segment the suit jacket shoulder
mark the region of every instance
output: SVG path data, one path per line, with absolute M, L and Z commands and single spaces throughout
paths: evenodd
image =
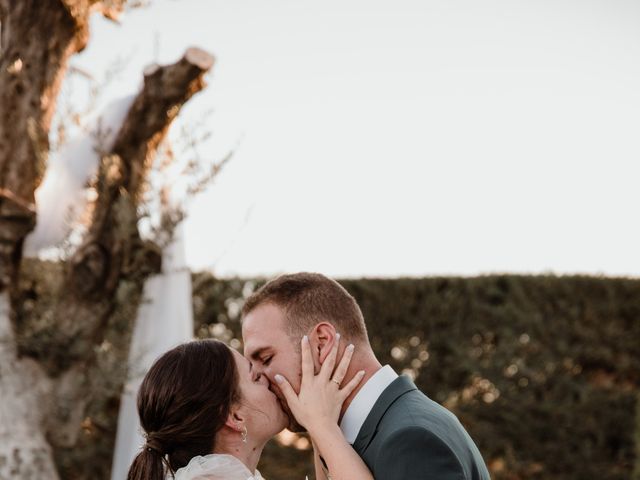
M 382 394 L 369 414 L 354 443 L 354 447 L 373 473 L 376 480 L 391 480 L 433 478 L 445 480 L 489 480 L 489 474 L 481 455 L 475 444 L 455 415 L 420 392 L 409 378 L 401 376 L 392 383 Z

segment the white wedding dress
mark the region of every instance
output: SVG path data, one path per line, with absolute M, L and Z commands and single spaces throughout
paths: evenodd
M 175 480 L 264 480 L 258 470 L 253 473 L 238 459 L 232 455 L 222 454 L 210 454 L 203 456 L 197 456 L 191 459 L 188 465 L 177 470 L 175 474 Z

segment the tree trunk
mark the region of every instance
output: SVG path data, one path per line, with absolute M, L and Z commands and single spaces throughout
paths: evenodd
M 8 292 L 2 292 L 0 296 L 0 389 L 2 396 L 0 403 L 0 479 L 20 479 L 25 480 L 46 478 L 54 480 L 58 477 L 51 454 L 52 450 L 45 438 L 42 427 L 44 410 L 40 408 L 50 391 L 50 383 L 35 361 L 27 359 L 19 360 L 16 354 L 15 342 L 10 319 L 10 305 Z
M 0 0 L 0 106 L 0 414 L 0 478 L 57 478 L 49 444 L 42 427 L 45 411 L 40 408 L 50 388 L 50 384 L 41 368 L 32 360 L 18 357 L 12 323 L 13 315 L 10 304 L 10 291 L 16 285 L 23 241 L 35 224 L 34 192 L 43 174 L 48 150 L 48 132 L 61 82 L 69 57 L 84 47 L 87 37 L 87 16 L 74 16 L 61 2 L 54 0 Z
M 48 134 L 61 82 L 70 56 L 85 47 L 87 37 L 87 18 L 74 17 L 64 5 L 56 0 L 0 0 L 0 23 L 2 28 L 0 42 L 0 184 L 0 288 L 10 285 L 17 273 L 23 241 L 35 224 L 34 193 L 44 173 L 48 148 Z
M 137 227 L 139 202 L 153 155 L 183 104 L 204 86 L 203 75 L 213 64 L 212 56 L 192 48 L 173 66 L 151 68 L 146 72 L 144 87 L 132 105 L 113 145 L 103 147 L 97 183 L 98 196 L 87 237 L 63 270 L 57 267 L 37 282 L 28 271 L 28 262 L 22 262 L 22 243 L 35 224 L 34 194 L 44 172 L 48 150 L 48 136 L 56 99 L 69 57 L 83 48 L 87 42 L 89 9 L 102 9 L 104 14 L 113 15 L 124 1 L 98 2 L 94 0 L 0 0 L 0 280 L 0 478 L 58 478 L 58 473 L 65 478 L 106 478 L 113 448 L 120 390 L 126 377 L 126 363 L 132 327 L 146 277 L 160 268 L 160 248 L 140 238 Z M 19 285 L 33 281 L 27 296 Z M 96 463 L 107 465 L 107 471 L 96 470 Z

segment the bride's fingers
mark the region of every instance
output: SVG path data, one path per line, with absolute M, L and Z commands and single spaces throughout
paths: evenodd
M 327 381 L 330 379 L 333 372 L 335 366 L 340 339 L 340 334 L 336 333 L 332 347 L 330 352 L 322 364 L 320 372 L 320 376 Z
M 285 377 L 277 373 L 274 377 L 290 408 L 298 399 L 297 395 L 288 381 Z
M 363 379 L 365 374 L 365 370 L 361 370 L 354 375 L 354 376 L 340 391 L 343 400 L 347 398 L 356 388 L 360 384 Z
M 347 346 L 339 363 L 334 372 L 332 379 L 336 381 L 338 385 L 340 385 L 345 376 L 351 360 L 354 350 L 354 344 L 349 344 L 351 345 Z
M 311 380 L 314 376 L 314 366 L 311 351 L 311 349 L 308 338 L 305 334 L 301 342 L 302 376 L 302 382 L 307 382 Z

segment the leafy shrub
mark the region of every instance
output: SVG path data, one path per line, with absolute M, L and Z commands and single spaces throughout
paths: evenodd
M 488 276 L 475 278 L 369 279 L 340 281 L 357 300 L 363 310 L 373 348 L 381 361 L 414 378 L 419 389 L 457 414 L 482 451 L 494 479 L 585 479 L 620 480 L 629 478 L 634 468 L 634 422 L 640 376 L 640 280 L 576 276 Z M 243 300 L 265 280 L 245 279 L 217 279 L 202 273 L 193 275 L 196 334 L 201 337 L 216 336 L 241 349 L 239 313 Z M 266 478 L 302 478 L 311 472 L 309 449 L 273 445 L 266 449 L 260 468 Z

